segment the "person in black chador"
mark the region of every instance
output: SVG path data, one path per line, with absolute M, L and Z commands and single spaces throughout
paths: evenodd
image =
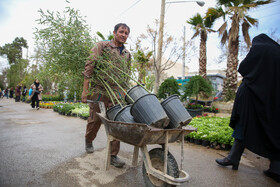
M 32 93 L 30 97 L 32 101 L 32 104 L 31 102 L 32 109 L 35 109 L 35 101 L 36 103 L 36 107 L 38 111 L 39 109 L 39 104 L 42 99 L 42 95 L 41 93 L 43 90 L 43 88 L 41 84 L 40 84 L 38 79 L 36 79 L 32 85 L 29 87 L 32 88 Z
M 223 166 L 232 166 L 232 169 L 237 170 L 241 156 L 245 148 L 261 156 L 268 158 L 270 161 L 270 165 L 269 169 L 264 171 L 264 174 L 278 182 L 280 182 L 280 119 L 279 121 L 280 108 L 280 45 L 264 34 L 260 34 L 253 39 L 251 48 L 245 59 L 240 64 L 238 71 L 243 77 L 242 83 L 237 91 L 229 126 L 234 129 L 233 136 L 235 140 L 228 156 L 222 159 L 216 159 L 217 163 Z

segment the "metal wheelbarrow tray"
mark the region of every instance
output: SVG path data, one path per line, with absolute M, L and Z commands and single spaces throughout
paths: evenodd
M 160 129 L 151 127 L 145 124 L 135 123 L 128 123 L 108 120 L 103 112 L 101 113 L 97 113 L 105 127 L 107 135 L 107 141 L 106 160 L 105 167 L 108 171 L 110 162 L 111 154 L 111 141 L 116 140 L 130 144 L 134 146 L 134 150 L 132 164 L 134 166 L 136 166 L 138 162 L 138 158 L 139 148 L 140 148 L 143 155 L 144 163 L 147 175 L 152 182 L 153 183 L 161 185 L 161 182 L 170 184 L 171 185 L 179 185 L 189 179 L 189 175 L 182 169 L 183 167 L 184 154 L 183 150 L 184 146 L 184 136 L 196 130 L 197 129 L 190 126 L 183 127 L 182 129 Z M 181 163 L 179 171 L 179 177 L 175 178 L 167 173 L 167 164 L 170 153 L 168 151 L 168 144 L 176 141 L 181 140 Z M 161 144 L 163 147 L 164 157 L 163 168 L 154 168 L 146 146 L 150 144 Z M 156 178 L 158 181 L 153 180 Z

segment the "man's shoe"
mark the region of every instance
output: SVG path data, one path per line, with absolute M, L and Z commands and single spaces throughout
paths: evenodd
M 111 155 L 111 163 L 110 164 L 118 168 L 122 168 L 125 164 L 125 162 L 124 162 L 117 157 L 118 156 Z
M 92 142 L 88 142 L 86 139 L 85 144 L 85 148 L 87 153 L 93 153 L 94 152 L 94 148 L 93 147 Z
M 37 110 L 41 109 L 39 108 L 41 107 L 37 107 Z
M 267 176 L 273 179 L 277 182 L 280 183 L 280 175 L 272 172 L 271 171 L 269 168 L 268 170 L 264 170 L 263 173 Z
M 239 163 L 237 163 L 237 164 L 232 162 L 226 157 L 222 159 L 216 159 L 216 161 L 219 165 L 226 166 L 232 166 L 232 170 L 238 170 Z

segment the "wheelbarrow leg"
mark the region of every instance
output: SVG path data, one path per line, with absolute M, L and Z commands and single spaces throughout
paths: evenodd
M 140 146 L 143 156 L 143 158 L 147 173 L 150 174 L 151 172 L 152 165 L 149 154 L 147 148 L 147 146 L 145 145 L 141 147 Z
M 165 138 L 164 153 L 164 169 L 163 173 L 166 174 L 167 172 L 167 159 L 168 155 L 167 157 L 168 153 L 168 145 L 169 135 L 167 130 L 165 134 Z
M 107 139 L 107 145 L 106 154 L 105 167 L 106 172 L 109 168 L 111 159 L 111 142 L 113 139 L 113 137 L 112 136 L 108 134 Z
M 132 162 L 132 166 L 137 166 L 138 161 L 139 147 L 138 146 L 134 146 L 133 158 Z
M 181 138 L 181 157 L 180 170 L 183 170 L 183 166 L 184 156 L 184 133 L 182 133 Z

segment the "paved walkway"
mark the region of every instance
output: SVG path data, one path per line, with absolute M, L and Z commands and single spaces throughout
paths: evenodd
M 0 99 L 0 186 L 10 186 L 14 187 L 23 186 L 68 186 L 73 186 L 77 187 L 81 186 L 130 187 L 140 187 L 145 186 L 143 181 L 142 170 L 142 159 L 140 159 L 138 167 L 131 167 L 133 147 L 127 144 L 121 144 L 121 150 L 119 156 L 128 163 L 125 168 L 121 169 L 110 167 L 110 171 L 104 171 L 105 150 L 106 140 L 106 134 L 103 126 L 102 126 L 94 143 L 96 151 L 92 154 L 86 154 L 84 150 L 84 137 L 86 121 L 79 118 L 62 116 L 49 109 L 31 110 L 30 105 L 23 103 L 15 103 L 14 100 L 6 99 Z M 190 176 L 190 181 L 181 186 L 196 187 L 201 187 L 208 186 L 212 187 L 237 186 L 245 187 L 250 186 L 266 186 L 271 187 L 279 185 L 271 179 L 266 177 L 262 174 L 262 170 L 267 169 L 268 165 L 267 159 L 258 156 L 248 151 L 243 155 L 238 171 L 234 171 L 229 168 L 220 167 L 214 162 L 215 158 L 221 157 L 227 155 L 227 151 L 216 150 L 188 143 L 186 143 L 184 149 L 184 170 L 188 172 Z M 170 150 L 179 164 L 180 158 L 180 147 L 178 143 L 174 143 L 170 146 Z M 155 145 L 148 148 L 158 147 Z

